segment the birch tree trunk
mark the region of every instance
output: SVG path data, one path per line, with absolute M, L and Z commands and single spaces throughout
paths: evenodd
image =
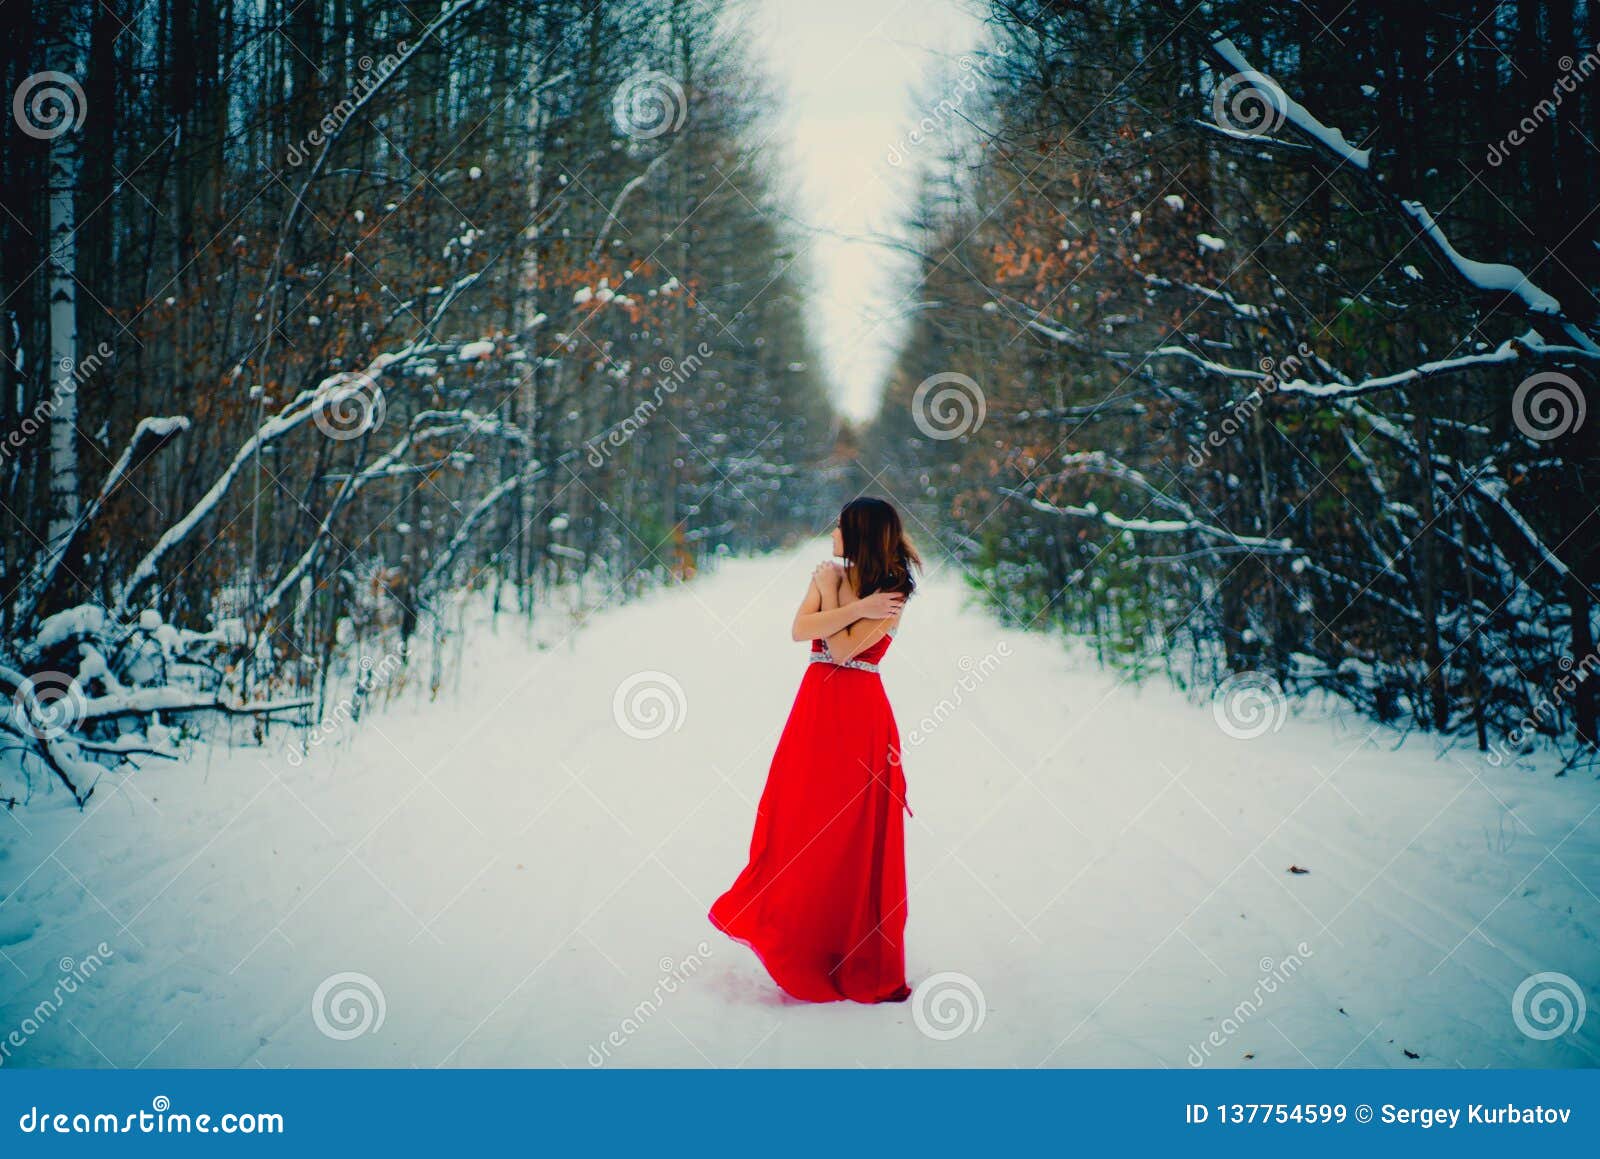
M 47 267 L 49 310 L 51 404 L 50 419 L 49 514 L 48 538 L 52 546 L 69 536 L 79 516 L 79 474 L 77 448 L 77 370 L 78 338 L 76 268 L 77 263 L 75 193 L 78 160 L 75 130 L 70 121 L 50 142 L 49 177 L 49 248 Z

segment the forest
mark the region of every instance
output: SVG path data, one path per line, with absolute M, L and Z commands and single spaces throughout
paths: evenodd
M 1588 762 L 1597 739 L 1596 593 L 1600 578 L 1600 425 L 1587 413 L 1597 361 L 1600 4 L 1551 0 L 1445 3 L 1000 3 L 991 6 L 983 101 L 966 98 L 943 141 L 947 165 L 924 181 L 911 237 L 919 278 L 905 308 L 913 320 L 868 444 L 924 524 L 1010 622 L 1090 637 L 1101 659 L 1137 675 L 1159 671 L 1200 692 L 1243 679 L 1269 700 L 1320 691 L 1395 726 L 1462 738 L 1497 759 L 1547 743 Z M 929 107 L 948 112 L 952 94 L 932 92 Z
M 715 557 L 765 551 L 828 526 L 839 501 L 863 485 L 905 503 L 931 559 L 958 568 L 1008 624 L 1086 637 L 1105 665 L 1174 680 L 1199 695 L 1240 680 L 1274 700 L 1322 692 L 1378 721 L 1472 743 L 1495 759 L 1543 745 L 1587 761 L 1598 739 L 1599 421 L 1587 414 L 1599 361 L 1600 5 L 1590 0 L 1302 3 L 996 0 L 981 9 L 986 40 L 926 109 L 936 144 L 898 248 L 916 267 L 899 308 L 908 320 L 875 419 L 842 421 L 807 325 L 805 248 L 762 144 L 774 96 L 718 5 L 686 0 L 452 0 L 426 9 L 379 0 L 36 0 L 10 5 L 1 183 L 0 684 L 9 806 L 51 781 L 82 805 L 106 771 L 174 755 L 217 720 L 258 739 L 275 726 L 309 727 L 353 687 L 350 711 L 393 676 L 436 689 L 445 678 L 458 594 L 480 593 L 500 615 L 529 617 L 566 584 L 587 584 L 597 603 L 688 580 Z
M 83 801 L 106 768 L 172 753 L 221 714 L 265 727 L 318 719 L 334 690 L 374 681 L 358 652 L 414 659 L 414 642 L 447 634 L 451 593 L 484 590 L 507 613 L 529 614 L 552 588 L 584 577 L 600 599 L 691 576 L 710 555 L 771 547 L 809 517 L 826 485 L 836 423 L 802 323 L 793 244 L 771 212 L 771 178 L 753 147 L 770 99 L 707 4 L 452 0 L 433 9 L 369 0 L 51 0 L 6 8 L 26 20 L 0 46 L 13 105 L 5 126 L 0 264 L 5 307 L 0 495 L 0 689 L 14 706 L 4 725 L 24 786 L 7 779 L 0 795 L 13 801 L 45 774 Z M 436 650 L 418 680 L 442 679 Z

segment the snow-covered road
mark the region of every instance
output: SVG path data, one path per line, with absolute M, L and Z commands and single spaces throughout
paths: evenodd
M 1571 1033 L 1536 1039 L 1519 1028 L 1512 997 L 1532 974 L 1560 973 L 1600 1002 L 1600 783 L 1492 766 L 1467 750 L 1445 754 L 1345 716 L 1300 715 L 1255 740 L 1228 736 L 1212 713 L 1164 686 L 1127 686 L 1049 637 L 1002 631 L 944 573 L 912 605 L 883 671 L 908 747 L 911 1004 L 807 1006 L 783 1000 L 747 951 L 715 934 L 703 912 L 741 867 L 768 758 L 803 669 L 802 647 L 787 641 L 787 623 L 821 548 L 769 558 L 735 561 L 690 584 L 596 616 L 575 635 L 552 615 L 536 647 L 518 624 L 472 634 L 459 679 L 433 703 L 410 693 L 292 764 L 278 748 L 213 751 L 103 786 L 84 815 L 53 797 L 0 819 L 0 1032 L 6 1065 L 785 1066 L 1590 1066 L 1600 1063 L 1600 1013 Z

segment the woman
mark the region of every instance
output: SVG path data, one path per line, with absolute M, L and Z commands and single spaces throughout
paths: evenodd
M 906 902 L 902 807 L 907 807 L 897 728 L 877 670 L 896 630 L 905 601 L 916 588 L 911 569 L 922 565 L 893 506 L 880 499 L 863 497 L 846 504 L 833 531 L 833 552 L 848 562 L 819 564 L 792 627 L 794 641 L 811 640 L 811 658 L 770 766 L 755 825 L 748 866 L 709 912 L 715 926 L 753 949 L 777 984 L 796 999 L 819 1002 L 847 999 L 867 1003 L 906 1000 L 903 936 Z

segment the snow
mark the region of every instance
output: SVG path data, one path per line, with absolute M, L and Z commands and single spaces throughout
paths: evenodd
M 1184 200 L 1180 195 L 1170 194 L 1163 197 L 1163 200 L 1167 207 L 1177 212 L 1181 212 L 1184 208 Z
M 1219 252 L 1225 248 L 1226 242 L 1222 239 L 1210 234 L 1202 232 L 1196 235 L 1196 242 L 1204 251 Z
M 1402 207 L 1417 223 L 1442 254 L 1469 283 L 1482 290 L 1493 293 L 1510 293 L 1520 298 L 1531 311 L 1559 316 L 1561 308 L 1558 300 L 1537 286 L 1518 268 L 1509 264 L 1480 262 L 1469 259 L 1460 254 L 1449 241 L 1429 211 L 1418 201 L 1402 201 Z
M 1212 43 L 1213 50 L 1237 73 L 1272 96 L 1274 107 L 1282 111 L 1284 119 L 1346 163 L 1363 170 L 1369 168 L 1370 150 L 1355 148 L 1339 129 L 1328 126 L 1290 96 L 1270 77 L 1254 69 L 1229 38 L 1216 37 Z
M 469 342 L 461 346 L 458 356 L 461 361 L 472 361 L 490 357 L 496 349 L 496 343 L 491 339 L 482 339 L 477 341 Z
M 40 651 L 51 649 L 70 639 L 94 636 L 104 629 L 105 621 L 105 612 L 99 605 L 85 604 L 75 606 L 46 617 L 40 624 L 34 643 L 35 650 Z
M 1258 319 L 1267 317 L 1267 311 L 1253 304 L 1241 302 L 1228 292 L 1183 281 L 1174 281 L 1157 275 L 1147 274 L 1143 276 L 1148 284 L 1165 288 L 1179 288 L 1225 305 L 1232 311 L 1242 317 Z
M 1530 352 L 1584 354 L 1579 348 L 1550 346 L 1531 331 L 1516 339 L 1508 339 L 1496 347 L 1476 353 L 1429 361 L 1398 371 L 1354 381 L 1342 375 L 1332 382 L 1313 382 L 1300 378 L 1278 381 L 1274 387 L 1277 392 L 1331 399 L 1346 399 L 1396 388 L 1481 367 L 1519 361 Z M 1185 347 L 1165 346 L 1150 350 L 1150 357 L 1179 357 L 1189 360 L 1209 373 L 1234 379 L 1265 380 L 1269 375 L 1247 367 L 1235 367 L 1208 359 Z M 1184 288 L 1206 293 L 1203 288 L 1184 285 Z
M 155 437 L 167 437 L 187 429 L 191 421 L 185 416 L 163 416 L 147 418 L 140 420 L 139 427 Z
M 153 686 L 123 690 L 103 696 L 88 698 L 80 715 L 80 719 L 91 719 L 130 712 L 143 713 L 159 710 L 191 709 L 215 704 L 218 698 L 212 694 L 176 686 Z
M 1211 373 L 1227 377 L 1264 381 L 1269 377 L 1265 372 L 1249 368 L 1232 367 L 1204 357 L 1185 347 L 1179 346 L 1163 346 L 1150 351 L 1150 357 L 1179 357 L 1189 360 Z
M 1531 974 L 1558 970 L 1592 986 L 1600 976 L 1600 906 L 1585 883 L 1600 878 L 1600 782 L 1434 748 L 1329 709 L 1270 713 L 1255 740 L 1227 735 L 1216 711 L 1160 684 L 1124 684 L 1060 638 L 1000 629 L 949 571 L 928 578 L 884 664 L 884 681 L 908 738 L 909 976 L 981 998 L 982 1026 L 944 1038 L 919 1031 L 916 1004 L 807 1006 L 783 1001 L 747 950 L 717 935 L 703 913 L 742 865 L 769 756 L 805 666 L 788 621 L 825 542 L 777 557 L 728 561 L 690 584 L 596 614 L 551 606 L 530 633 L 512 618 L 495 630 L 473 611 L 460 674 L 431 702 L 420 675 L 390 703 L 371 699 L 359 723 L 324 730 L 297 766 L 280 747 L 293 735 L 274 728 L 267 749 L 204 747 L 191 760 L 104 779 L 84 814 L 54 792 L 8 814 L 0 856 L 0 1028 L 19 1026 L 58 982 L 64 957 L 82 961 L 105 944 L 104 966 L 10 1054 L 7 1065 L 654 1066 L 917 1065 L 1248 1066 L 1591 1066 L 1600 1061 L 1600 1017 L 1567 1036 L 1539 1042 L 1516 1029 L 1511 996 Z M 615 722 L 613 697 L 626 680 L 652 670 L 676 683 L 687 709 L 676 728 L 639 741 Z M 312 996 L 364 979 L 381 991 L 385 1020 L 371 1034 L 319 1031 Z
M 1282 382 L 1277 386 L 1281 392 L 1333 398 L 1348 397 L 1390 389 L 1477 367 L 1517 361 L 1524 356 L 1517 341 L 1507 340 L 1491 351 L 1426 362 L 1386 375 L 1375 376 L 1356 382 L 1314 383 L 1299 378 Z

